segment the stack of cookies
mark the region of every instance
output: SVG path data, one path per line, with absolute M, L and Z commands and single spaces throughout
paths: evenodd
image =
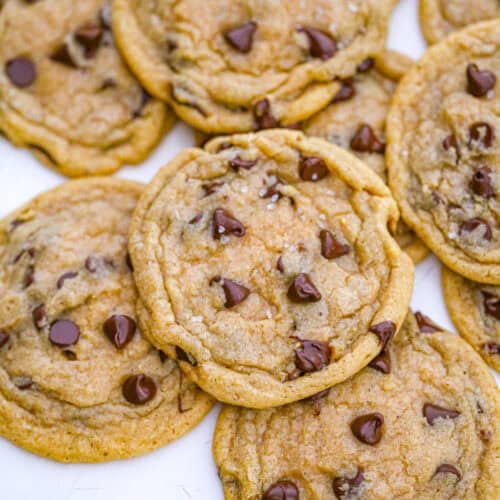
M 451 14 L 438 0 L 421 1 L 421 21 L 430 44 L 442 38 L 417 64 L 384 46 L 394 0 L 182 1 L 113 0 L 4 0 L 0 5 L 0 129 L 12 143 L 29 148 L 47 165 L 66 176 L 79 177 L 35 198 L 0 222 L 0 434 L 24 448 L 62 462 L 96 462 L 135 456 L 160 447 L 192 429 L 219 400 L 223 404 L 214 435 L 214 455 L 227 500 L 392 499 L 495 499 L 500 495 L 500 394 L 486 363 L 500 368 L 500 88 L 500 22 L 497 2 L 481 0 L 473 13 L 466 0 L 452 2 Z M 415 267 L 431 249 L 443 263 L 443 289 L 453 320 L 466 341 L 444 330 L 424 314 L 409 311 Z M 174 114 L 200 132 L 204 146 L 184 150 L 158 172 L 147 186 L 106 175 L 126 164 L 141 162 L 174 123 Z

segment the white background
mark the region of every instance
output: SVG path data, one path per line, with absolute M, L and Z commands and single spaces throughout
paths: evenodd
M 176 500 L 223 500 L 223 495 L 211 453 L 211 440 L 216 417 L 220 408 L 216 407 L 202 423 L 187 435 L 175 442 L 144 457 L 104 464 L 90 465 L 63 465 L 29 454 L 0 438 L 0 468 L 2 475 L 0 490 L 0 499 L 13 500 L 142 500 L 153 499 Z M 64 178 L 43 167 L 26 151 L 15 148 L 0 138 L 0 216 L 5 215 L 38 194 L 59 184 Z M 440 266 L 435 257 L 431 256 L 417 267 L 412 307 L 416 310 L 422 310 L 439 324 L 453 331 L 442 297 L 440 282 Z M 418 0 L 402 0 L 393 15 L 388 45 L 417 59 L 424 53 L 425 45 L 418 26 Z M 180 122 L 142 166 L 121 169 L 119 176 L 146 182 L 152 178 L 155 172 L 183 148 L 193 145 L 194 141 L 191 131 Z

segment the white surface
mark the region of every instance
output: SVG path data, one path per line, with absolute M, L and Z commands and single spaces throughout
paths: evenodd
M 211 439 L 217 413 L 217 406 L 201 424 L 185 437 L 145 457 L 99 465 L 63 465 L 29 454 L 0 438 L 0 469 L 3 477 L 0 498 L 11 500 L 133 500 L 141 499 L 188 500 L 222 500 L 223 494 L 211 453 Z M 0 216 L 5 215 L 35 195 L 59 184 L 64 178 L 43 167 L 26 151 L 14 148 L 5 141 L 0 139 Z M 440 282 L 440 267 L 436 258 L 432 256 L 417 267 L 415 286 L 412 304 L 414 310 L 422 310 L 439 324 L 453 331 L 442 297 Z M 418 0 L 402 0 L 393 15 L 388 45 L 417 59 L 424 51 L 425 45 L 418 26 Z M 118 176 L 147 182 L 157 170 L 183 148 L 195 143 L 189 128 L 179 123 L 148 160 L 140 166 L 122 169 Z

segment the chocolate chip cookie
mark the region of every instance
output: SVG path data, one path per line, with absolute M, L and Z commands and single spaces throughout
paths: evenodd
M 437 42 L 444 38 L 453 32 L 471 24 L 500 17 L 500 4 L 499 0 L 420 0 L 420 22 L 423 33 L 428 43 L 432 44 Z
M 216 427 L 213 450 L 227 500 L 259 499 L 266 500 L 403 499 L 407 500 L 494 499 L 500 490 L 500 400 L 495 381 L 477 354 L 459 337 L 443 331 L 425 316 L 409 314 L 399 335 L 376 361 L 349 380 L 310 399 L 279 408 L 260 411 L 225 406 L 220 415 Z
M 64 462 L 96 462 L 133 456 L 155 449 L 187 432 L 209 411 L 214 401 L 185 378 L 174 361 L 168 359 L 143 338 L 134 311 L 137 296 L 127 252 L 127 233 L 131 215 L 142 189 L 142 185 L 117 179 L 75 180 L 38 197 L 0 223 L 0 434 L 27 450 Z
M 443 267 L 442 278 L 443 291 L 446 304 L 451 317 L 458 331 L 474 348 L 490 366 L 500 372 L 500 287 L 473 282 L 462 277 Z
M 387 227 L 394 227 L 398 217 L 396 205 L 383 181 L 353 155 L 338 147 L 294 131 L 277 130 L 215 139 L 203 149 L 187 149 L 161 170 L 145 191 L 132 220 L 129 246 L 141 300 L 153 326 L 144 332 L 155 345 L 177 359 L 188 377 L 222 401 L 257 408 L 277 405 L 305 398 L 347 378 L 367 364 L 400 329 L 412 291 L 413 264 L 392 238 Z
M 385 150 L 385 122 L 391 99 L 397 83 L 412 65 L 413 61 L 402 54 L 390 50 L 386 50 L 375 58 L 369 58 L 359 65 L 354 76 L 343 81 L 342 86 L 328 107 L 316 114 L 302 125 L 302 130 L 309 135 L 321 137 L 354 153 L 386 181 Z M 397 226 L 395 237 L 402 248 L 411 256 L 415 263 L 421 262 L 429 253 L 426 247 L 402 221 Z
M 403 219 L 444 263 L 454 271 L 472 280 L 492 284 L 500 284 L 500 88 L 496 78 L 500 71 L 500 19 L 475 25 L 452 35 L 438 45 L 431 47 L 419 62 L 405 76 L 396 91 L 389 114 L 387 130 L 388 140 L 387 161 L 390 187 L 400 206 Z
M 133 70 L 150 93 L 170 103 L 178 115 L 189 124 L 207 133 L 224 133 L 245 132 L 291 124 L 309 117 L 328 103 L 341 87 L 336 78 L 347 78 L 355 72 L 356 65 L 381 50 L 386 37 L 389 14 L 395 4 L 395 0 L 295 0 L 268 2 L 212 0 L 183 0 L 175 2 L 156 2 L 145 0 L 114 0 L 113 26 L 118 45 Z
M 175 119 L 160 101 L 151 98 L 129 71 L 115 48 L 111 28 L 111 10 L 106 0 L 44 0 L 38 1 L 6 0 L 0 3 L 0 122 L 0 129 L 15 145 L 30 148 L 42 162 L 63 174 L 72 177 L 112 173 L 125 163 L 142 162 Z

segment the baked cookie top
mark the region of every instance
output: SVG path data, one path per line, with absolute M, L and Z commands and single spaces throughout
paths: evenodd
M 413 265 L 390 235 L 387 226 L 394 226 L 398 216 L 396 205 L 383 181 L 355 157 L 340 148 L 298 132 L 277 130 L 216 139 L 201 149 L 186 150 L 161 170 L 146 190 L 133 217 L 129 245 L 141 301 L 154 326 L 145 332 L 154 344 L 176 357 L 189 377 L 220 400 L 249 407 L 267 407 L 302 399 L 341 381 L 365 366 L 397 331 L 405 315 L 412 289 Z
M 184 378 L 174 361 L 169 360 L 142 337 L 135 318 L 136 293 L 127 255 L 127 233 L 131 215 L 142 189 L 142 185 L 117 179 L 102 179 L 73 181 L 38 197 L 0 222 L 0 434 L 26 449 L 60 461 L 95 462 L 138 455 L 156 448 L 185 433 L 199 421 L 212 406 L 213 400 Z
M 437 42 L 449 35 L 451 33 L 468 25 L 500 17 L 500 2 L 497 0 L 420 0 L 420 22 L 423 33 L 428 43 L 432 44 Z
M 486 285 L 470 281 L 454 273 L 447 268 L 443 268 L 442 275 L 442 284 L 445 301 L 451 317 L 457 329 L 464 339 L 468 341 L 490 366 L 500 372 L 500 286 Z
M 224 0 L 161 2 L 149 0 L 114 0 L 113 26 L 118 45 L 133 70 L 150 93 L 170 103 L 178 115 L 189 124 L 207 133 L 234 133 L 291 124 L 309 117 L 328 103 L 340 87 L 335 78 L 345 78 L 353 74 L 357 65 L 367 57 L 378 53 L 383 48 L 389 19 L 395 0 L 292 0 L 281 2 L 239 0 L 231 2 Z
M 430 49 L 423 57 L 405 76 L 396 91 L 388 118 L 388 146 L 386 158 L 388 164 L 389 184 L 400 206 L 403 219 L 444 263 L 456 272 L 472 280 L 493 284 L 500 284 L 500 163 L 500 88 L 496 78 L 500 71 L 500 19 L 479 24 L 457 33 Z
M 113 172 L 125 163 L 138 163 L 145 158 L 174 120 L 173 116 L 160 101 L 151 98 L 129 71 L 115 48 L 111 29 L 110 8 L 106 0 L 41 0 L 37 1 L 4 0 L 0 8 L 0 129 L 16 145 L 28 147 L 47 165 L 67 176 L 101 175 Z
M 308 120 L 301 127 L 305 134 L 323 138 L 352 152 L 374 170 L 385 182 L 387 181 L 385 159 L 385 125 L 390 102 L 397 83 L 413 64 L 412 60 L 406 56 L 391 50 L 385 50 L 375 58 L 369 58 L 359 65 L 355 76 L 344 80 L 341 88 L 333 99 L 331 104 Z M 428 253 L 427 248 L 401 220 L 397 226 L 395 237 L 399 244 L 412 258 L 416 263 L 424 259 Z
M 441 331 L 426 316 L 409 314 L 400 333 L 374 367 L 367 367 L 351 379 L 308 401 L 303 401 L 279 408 L 259 411 L 226 406 L 220 414 L 215 431 L 213 450 L 227 500 L 258 499 L 266 500 L 363 499 L 445 500 L 451 498 L 495 498 L 500 488 L 500 462 L 498 451 L 500 444 L 500 401 L 496 384 L 486 366 L 472 349 L 457 336 Z

